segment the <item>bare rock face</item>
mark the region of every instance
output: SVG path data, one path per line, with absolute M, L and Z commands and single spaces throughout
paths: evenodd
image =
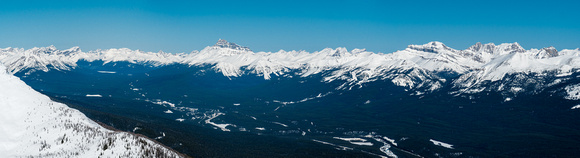
M 557 52 L 556 48 L 552 47 L 546 47 L 548 48 L 543 48 L 537 53 L 536 57 L 540 59 L 549 58 L 558 56 L 558 50 Z
M 222 39 L 219 39 L 217 43 L 214 46 L 214 47 L 227 48 L 238 50 L 245 51 L 251 51 L 248 47 L 240 46 L 234 43 L 232 43 Z

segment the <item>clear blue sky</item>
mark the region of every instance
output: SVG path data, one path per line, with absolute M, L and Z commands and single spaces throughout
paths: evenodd
M 54 1 L 17 0 L 13 1 L 0 1 L 0 48 L 15 47 L 27 48 L 54 45 L 61 50 L 79 45 L 84 51 L 122 47 L 156 52 L 160 50 L 173 53 L 186 52 L 203 49 L 205 46 L 212 45 L 220 38 L 246 46 L 256 51 L 300 50 L 317 51 L 327 47 L 365 48 L 370 51 L 388 53 L 406 48 L 408 44 L 422 44 L 432 41 L 440 41 L 453 48 L 464 49 L 477 42 L 490 43 L 518 42 L 526 49 L 554 46 L 558 49 L 571 49 L 580 47 L 580 2 L 576 1 L 490 1 L 418 1 L 410 0 L 348 1 L 342 0 L 320 1 L 305 0 L 279 1 L 274 0 L 262 1 L 172 1 L 168 0 L 150 1 L 93 1 L 89 0 L 71 1 Z

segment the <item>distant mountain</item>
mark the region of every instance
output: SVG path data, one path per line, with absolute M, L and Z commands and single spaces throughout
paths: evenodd
M 238 50 L 243 51 L 251 51 L 248 47 L 240 46 L 234 43 L 229 42 L 225 41 L 227 40 L 219 39 L 217 43 L 213 46 L 215 47 L 226 48 Z
M 267 80 L 273 76 L 292 77 L 304 77 L 316 74 L 324 74 L 323 82 L 343 81 L 342 86 L 336 88 L 343 89 L 359 87 L 365 83 L 380 80 L 388 80 L 397 85 L 421 94 L 433 92 L 447 86 L 451 93 L 458 94 L 467 94 L 485 91 L 497 91 L 512 90 L 505 96 L 514 95 L 520 93 L 523 85 L 535 87 L 534 91 L 540 91 L 545 88 L 568 79 L 580 68 L 580 49 L 558 51 L 553 47 L 526 50 L 517 43 L 507 43 L 496 45 L 492 43 L 486 44 L 478 43 L 464 50 L 456 50 L 449 47 L 440 42 L 432 42 L 422 45 L 409 45 L 407 49 L 387 54 L 369 52 L 363 49 L 356 49 L 349 51 L 345 48 L 328 48 L 312 53 L 301 51 L 254 52 L 247 48 L 221 39 L 213 46 L 209 46 L 202 50 L 189 53 L 172 54 L 161 52 L 155 53 L 136 50 L 123 49 L 112 49 L 83 52 L 77 47 L 65 50 L 58 50 L 52 46 L 25 50 L 14 48 L 0 49 L 0 62 L 5 65 L 10 73 L 34 71 L 48 71 L 52 70 L 63 71 L 74 69 L 79 60 L 91 61 L 102 60 L 105 64 L 120 61 L 127 61 L 131 63 L 159 66 L 174 64 L 183 64 L 191 66 L 211 65 L 213 69 L 228 77 L 238 77 L 244 75 L 258 75 Z M 534 78 L 535 82 L 518 83 L 513 76 L 523 75 L 530 79 Z
M 35 91 L 21 80 L 5 71 L 5 67 L 0 65 L 0 108 L 4 111 L 0 118 L 0 136 L 0 157 L 183 157 L 181 155 L 168 148 L 146 138 L 132 134 L 106 129 L 88 118 L 82 113 L 63 104 L 55 102 L 49 98 Z M 46 57 L 52 55 L 65 55 L 67 51 L 56 51 L 53 47 L 49 47 L 27 52 L 30 58 L 19 60 L 26 64 L 41 68 L 43 63 L 36 63 L 26 62 L 31 60 L 48 61 L 41 58 L 33 58 L 38 56 Z

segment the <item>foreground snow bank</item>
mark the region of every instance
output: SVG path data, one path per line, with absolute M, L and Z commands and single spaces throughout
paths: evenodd
M 5 67 L 0 65 L 0 108 L 3 112 L 0 115 L 0 157 L 182 157 L 179 154 L 146 138 L 123 132 L 114 131 L 104 128 L 88 118 L 84 114 L 61 103 L 54 102 L 40 93 L 35 91 L 18 78 L 6 73 Z

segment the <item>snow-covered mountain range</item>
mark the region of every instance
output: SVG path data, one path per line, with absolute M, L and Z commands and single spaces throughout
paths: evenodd
M 471 98 L 497 99 L 494 103 L 520 104 L 517 96 L 530 94 L 534 97 L 555 96 L 559 102 L 561 97 L 568 100 L 580 100 L 580 49 L 566 49 L 558 51 L 553 47 L 526 50 L 517 43 L 485 44 L 478 43 L 464 50 L 453 49 L 440 42 L 432 42 L 422 45 L 409 45 L 406 49 L 387 54 L 370 52 L 363 49 L 327 48 L 313 53 L 301 51 L 255 52 L 250 49 L 220 39 L 216 44 L 197 51 L 176 54 L 161 52 L 147 52 L 122 48 L 84 52 L 78 47 L 58 51 L 54 46 L 28 49 L 16 48 L 0 48 L 0 106 L 10 112 L 0 117 L 3 124 L 0 134 L 7 137 L 0 138 L 0 156 L 76 157 L 101 155 L 109 157 L 126 156 L 146 157 L 152 154 L 163 154 L 168 157 L 181 156 L 166 148 L 142 137 L 103 128 L 78 111 L 51 100 L 27 86 L 13 74 L 34 85 L 44 85 L 61 81 L 51 82 L 41 82 L 49 77 L 88 71 L 96 71 L 92 73 L 80 73 L 84 75 L 116 73 L 120 76 L 133 76 L 136 82 L 130 82 L 130 92 L 139 93 L 143 100 L 149 101 L 149 97 L 162 98 L 140 92 L 144 89 L 155 89 L 175 86 L 170 84 L 149 85 L 168 78 L 165 74 L 178 74 L 187 73 L 186 77 L 177 76 L 180 85 L 193 79 L 200 84 L 232 80 L 244 84 L 263 80 L 267 83 L 289 84 L 293 87 L 307 85 L 325 86 L 321 92 L 313 91 L 313 95 L 298 101 L 271 101 L 282 105 L 268 109 L 275 111 L 287 105 L 325 97 L 341 97 L 362 99 L 359 94 L 349 94 L 344 91 L 374 93 L 373 88 L 408 96 L 415 98 L 438 99 L 441 95 L 447 98 L 466 97 L 471 104 L 481 100 Z M 235 124 L 226 120 L 219 125 L 210 120 L 227 112 L 209 110 L 206 116 L 211 116 L 205 123 L 226 131 Z M 201 87 L 199 91 L 184 90 L 183 99 L 213 88 Z M 158 99 L 156 104 L 174 108 L 175 104 Z M 565 105 L 572 109 L 580 108 L 575 101 L 568 101 Z M 384 103 L 372 98 L 362 104 Z M 139 79 L 147 87 L 132 87 Z M 255 93 L 279 91 L 275 87 Z M 103 93 L 86 93 L 87 98 Z M 233 108 L 240 107 L 240 102 L 233 102 Z M 168 114 L 179 111 L 172 109 L 163 112 Z M 462 103 L 456 107 L 463 110 Z M 442 142 L 430 141 L 437 145 Z M 265 129 L 261 125 L 255 129 Z M 183 122 L 183 118 L 179 117 L 178 121 Z M 291 93 L 279 93 L 286 96 Z M 531 97 L 523 97 L 520 101 Z M 157 91 L 147 91 L 153 94 Z M 208 74 L 206 78 L 200 76 Z
M 4 66 L 0 65 L 0 108 L 4 111 L 0 117 L 0 157 L 183 157 L 180 154 L 147 138 L 124 132 L 114 131 L 103 127 L 88 118 L 82 113 L 63 104 L 52 101 L 49 97 L 45 96 L 40 93 L 35 91 L 18 78 L 6 72 Z
M 202 50 L 189 53 L 174 54 L 162 52 L 155 53 L 123 48 L 83 52 L 77 47 L 64 50 L 58 50 L 53 46 L 29 49 L 15 48 L 8 48 L 0 49 L 0 62 L 5 65 L 10 73 L 15 73 L 23 71 L 48 71 L 52 69 L 64 71 L 74 69 L 78 60 L 90 61 L 101 60 L 106 64 L 111 62 L 124 61 L 155 66 L 161 66 L 171 64 L 186 64 L 192 66 L 211 65 L 213 69 L 228 77 L 238 77 L 244 75 L 258 75 L 267 80 L 274 76 L 287 77 L 297 76 L 304 77 L 316 74 L 324 74 L 324 82 L 345 81 L 339 89 L 345 89 L 360 86 L 368 82 L 379 80 L 390 80 L 396 85 L 404 87 L 408 90 L 413 90 L 420 94 L 432 92 L 450 84 L 453 93 L 461 94 L 485 91 L 508 91 L 513 95 L 521 92 L 522 85 L 531 86 L 541 89 L 564 81 L 580 68 L 580 49 L 566 49 L 558 51 L 553 47 L 526 50 L 517 43 L 507 43 L 496 45 L 492 43 L 486 44 L 478 43 L 464 50 L 453 49 L 440 42 L 432 42 L 422 45 L 410 45 L 404 50 L 386 54 L 369 52 L 364 49 L 354 49 L 349 51 L 345 48 L 328 48 L 312 53 L 302 51 L 254 52 L 247 47 L 240 46 L 220 39 L 214 46 L 209 46 Z M 531 83 L 513 83 L 519 76 L 534 79 L 540 77 L 545 79 Z

